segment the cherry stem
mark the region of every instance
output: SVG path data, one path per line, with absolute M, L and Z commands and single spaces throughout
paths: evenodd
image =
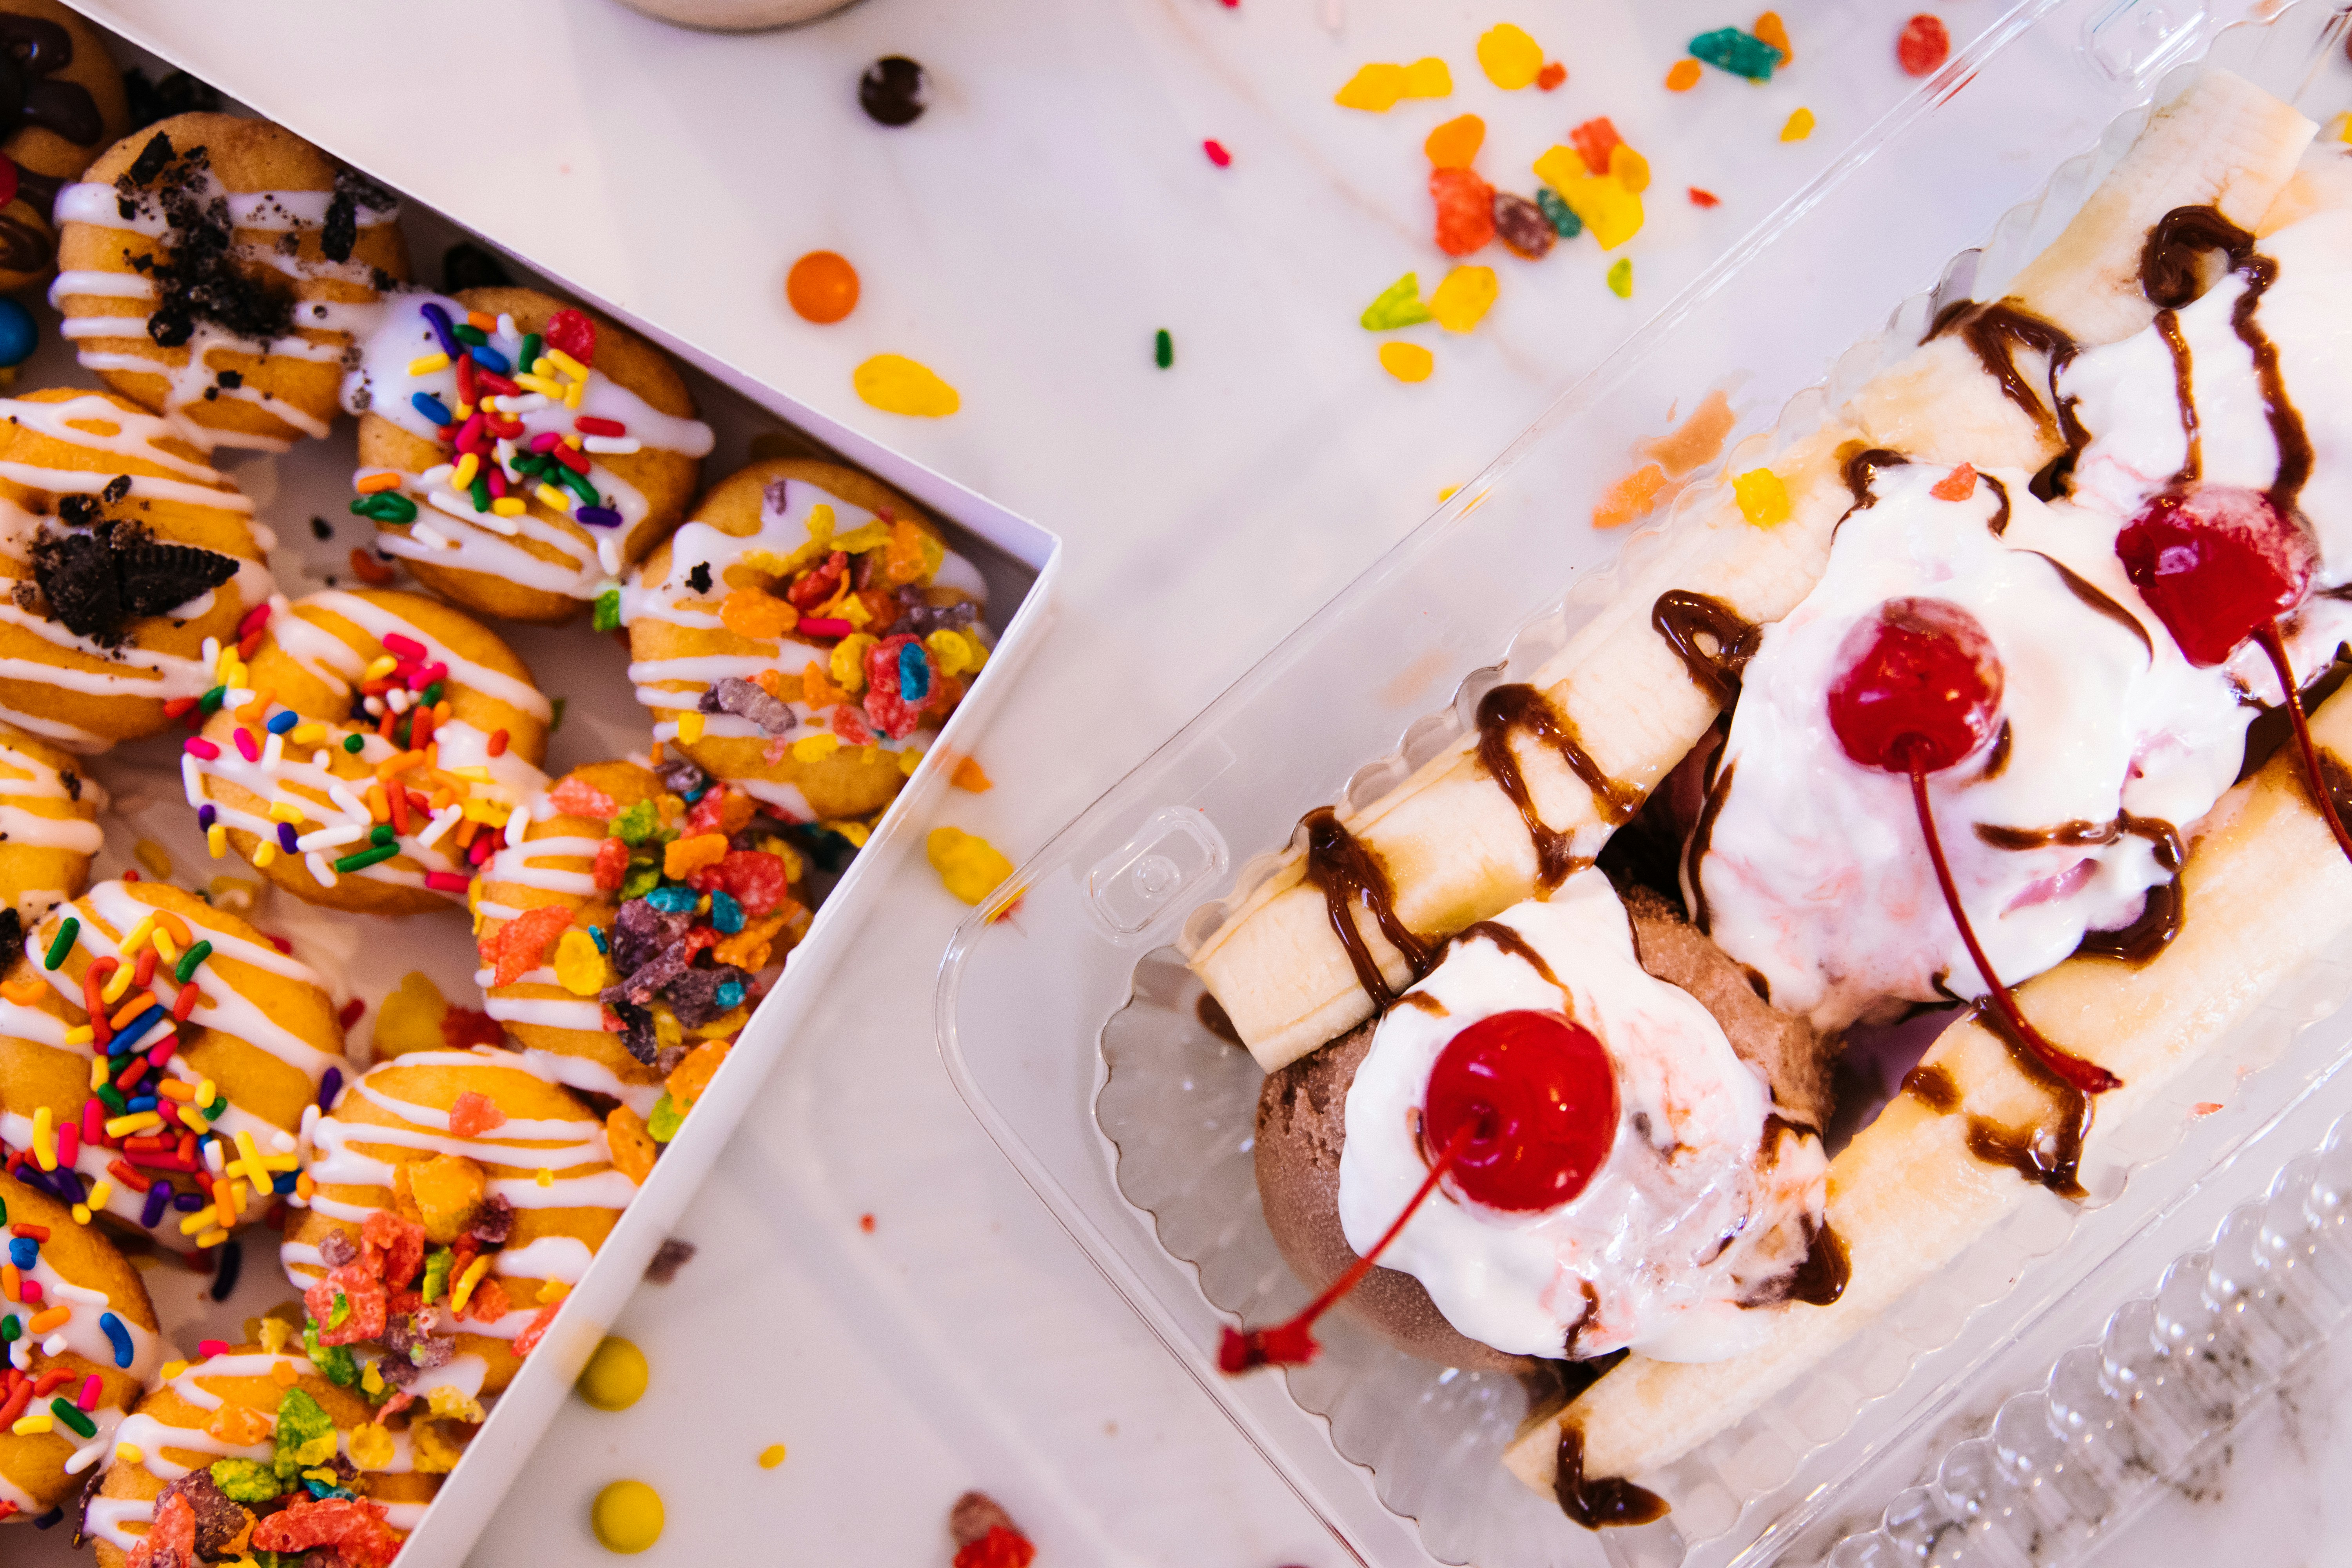
M 1313 1360 L 1320 1348 L 1309 1331 L 1315 1321 L 1355 1288 L 1433 1192 L 1443 1177 L 1487 1119 L 1482 1118 L 1464 1122 L 1432 1165 L 1416 1193 L 1369 1253 L 1360 1258 L 1292 1320 L 1265 1329 L 1243 1331 L 1228 1326 L 1223 1329 L 1219 1353 L 1220 1370 L 1233 1375 L 1266 1364 L 1303 1364 Z
M 1989 987 L 1991 1003 L 2016 1039 L 2021 1040 L 2046 1068 L 2081 1094 L 2095 1095 L 2120 1087 L 2122 1080 L 2105 1068 L 2063 1050 L 2047 1039 L 2023 1016 L 2009 988 L 1998 976 L 1980 945 L 1964 909 L 1933 820 L 1928 794 L 1927 768 L 1913 756 L 1908 768 L 1914 801 L 1941 891 L 1959 930 L 1970 959 Z
M 2312 795 L 2341 850 L 2352 859 L 2352 837 L 2348 837 L 2322 772 L 2318 752 L 2309 729 L 2308 720 L 2276 620 L 2272 620 L 2257 630 L 2255 637 L 2268 657 L 2282 687 Z

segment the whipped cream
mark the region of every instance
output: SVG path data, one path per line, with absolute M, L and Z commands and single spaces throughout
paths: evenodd
M 1785 620 L 1767 627 L 1746 677 L 1715 783 L 1696 874 L 1708 931 L 1728 953 L 1765 976 L 1772 1002 L 1832 1030 L 1885 1012 L 1887 999 L 1919 1002 L 1986 992 L 1937 887 L 1906 776 L 1865 768 L 1847 758 L 1829 725 L 1826 699 L 1847 635 L 1893 596 L 1931 596 L 1960 605 L 1985 626 L 2005 672 L 2001 715 L 2008 737 L 1929 781 L 1942 845 L 1979 938 L 2004 982 L 2018 984 L 2067 958 L 2089 931 L 2123 929 L 2140 916 L 2149 889 L 2170 879 L 2164 837 L 2202 817 L 2236 777 L 2252 709 L 2241 702 L 2235 667 L 2191 667 L 2126 580 L 2113 547 L 2119 521 L 2086 508 L 2035 500 L 2021 471 L 1980 475 L 1970 497 L 1947 501 L 1929 494 L 1947 469 L 1916 466 L 1879 471 L 1870 503 L 1843 521 L 1822 580 Z
M 1464 1026 L 1493 1014 L 1526 1009 L 1566 1014 L 1598 1036 L 1616 1071 L 1621 1119 L 1609 1159 L 1576 1199 L 1548 1211 L 1518 1215 L 1486 1208 L 1442 1184 L 1381 1259 L 1415 1277 L 1459 1332 L 1512 1354 L 1593 1357 L 1624 1346 L 1658 1360 L 1724 1360 L 1761 1342 L 1766 1321 L 1741 1305 L 1778 1300 L 1823 1219 L 1827 1161 L 1818 1139 L 1774 1118 L 1764 1076 L 1738 1058 L 1715 1017 L 1691 995 L 1642 970 L 1626 913 L 1603 873 L 1587 869 L 1570 878 L 1549 902 L 1527 901 L 1496 917 L 1548 964 L 1558 982 L 1473 929 L 1381 1021 L 1348 1096 L 1338 1204 L 1345 1237 L 1360 1256 L 1375 1245 L 1428 1173 L 1415 1129 L 1431 1073 L 1440 1055 Z

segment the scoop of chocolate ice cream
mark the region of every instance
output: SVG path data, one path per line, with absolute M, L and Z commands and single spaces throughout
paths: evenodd
M 1266 1221 L 1287 1264 L 1310 1290 L 1321 1290 L 1358 1260 L 1341 1228 L 1338 1206 L 1346 1094 L 1371 1044 L 1374 1025 L 1369 1023 L 1266 1077 L 1255 1118 L 1255 1172 Z M 1444 1317 L 1416 1278 L 1399 1270 L 1376 1266 L 1340 1305 L 1402 1351 L 1421 1359 L 1467 1369 L 1525 1373 L 1538 1365 L 1533 1359 L 1507 1354 L 1458 1333 Z
M 1368 1024 L 1267 1077 L 1261 1092 L 1255 1121 L 1255 1173 L 1266 1221 L 1286 1260 L 1303 1283 L 1319 1291 L 1357 1260 L 1339 1223 L 1338 1202 L 1347 1093 L 1370 1047 L 1375 1024 Z M 1829 1071 L 1823 1044 L 1807 1022 L 1774 1009 L 1755 990 L 1741 967 L 1685 921 L 1664 895 L 1636 888 L 1625 895 L 1639 958 L 1645 971 L 1692 994 L 1718 1021 L 1738 1055 L 1767 1075 L 1777 1109 L 1790 1121 L 1819 1128 L 1829 1111 Z M 1526 1373 L 1542 1363 L 1505 1353 L 1462 1335 L 1445 1320 L 1419 1281 L 1405 1272 L 1377 1266 L 1341 1305 L 1407 1354 L 1446 1365 Z

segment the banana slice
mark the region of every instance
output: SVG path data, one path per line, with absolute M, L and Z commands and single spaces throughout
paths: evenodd
M 1506 1464 L 1531 1487 L 1550 1494 L 1563 1431 L 1580 1432 L 1588 1476 L 1650 1475 L 1735 1425 L 1825 1359 L 1884 1310 L 1926 1280 L 2026 1200 L 2032 1188 L 2011 1165 L 1971 1152 L 1972 1139 L 1992 1154 L 2023 1130 L 2055 1122 L 2048 1092 L 2019 1068 L 1996 1034 L 1970 1020 L 1944 1031 L 1903 1093 L 1830 1164 L 1827 1217 L 1849 1252 L 1850 1284 L 1832 1306 L 1762 1308 L 1777 1316 L 1768 1345 L 1747 1355 L 1699 1366 L 1628 1358 L 1563 1411 L 1529 1425 L 1507 1452 Z M 2052 1037 L 2120 1075 L 2124 1087 L 2099 1097 L 2087 1146 L 2095 1148 L 2260 1004 L 2284 976 L 2337 942 L 2352 921 L 2352 871 L 2309 797 L 2291 747 L 2229 795 L 2204 821 L 2183 869 L 2186 915 L 2178 938 L 2145 968 L 2098 958 L 2074 958 L 2018 990 L 2020 1005 Z M 2333 757 L 2352 756 L 2352 696 L 2338 695 L 2312 716 L 2315 739 Z
M 1766 528 L 1748 523 L 1725 478 L 1708 500 L 1679 521 L 1666 548 L 1513 698 L 1490 699 L 1491 720 L 1369 807 L 1325 820 L 1282 868 L 1240 900 L 1190 959 L 1261 1065 L 1273 1071 L 1351 1028 L 1414 976 L 1408 953 L 1555 885 L 1571 863 L 1589 857 L 1704 733 L 1729 689 L 1706 689 L 1653 624 L 1658 597 L 1671 589 L 1706 595 L 1734 622 L 1764 623 L 1788 613 L 1819 578 L 1836 522 L 1851 504 L 1845 459 L 1862 448 L 1889 447 L 1923 459 L 2037 469 L 2061 449 L 2055 418 L 2034 389 L 2047 386 L 2046 354 L 2004 325 L 1996 305 L 1989 327 L 1938 336 L 1883 374 L 1840 415 L 1770 459 L 1791 500 L 1789 520 Z M 2137 279 L 2147 226 L 2178 205 L 2212 205 L 2242 227 L 2255 228 L 2291 181 L 2316 128 L 2293 109 L 2227 72 L 2210 71 L 2161 110 L 2057 240 L 2020 275 L 2000 304 L 2057 326 L 2083 344 L 2126 337 L 2152 318 Z

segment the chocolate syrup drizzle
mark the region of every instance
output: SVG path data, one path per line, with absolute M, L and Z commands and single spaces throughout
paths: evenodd
M 1720 600 L 1699 593 L 1670 589 L 1654 602 L 1651 625 L 1681 661 L 1693 682 L 1720 708 L 1729 708 L 1738 698 L 1745 668 L 1760 645 L 1760 629 Z
M 1537 813 L 1526 780 L 1509 743 L 1513 732 L 1523 731 L 1552 747 L 1592 793 L 1605 818 L 1613 825 L 1627 821 L 1642 805 L 1642 791 L 1612 779 L 1582 747 L 1575 726 L 1536 687 L 1516 683 L 1496 687 L 1482 699 L 1477 709 L 1478 754 L 1483 765 L 1520 814 L 1537 852 L 1538 886 L 1548 890 L 1558 887 L 1580 863 L 1572 849 L 1572 836 L 1549 828 Z
M 1722 768 L 1719 775 L 1710 782 L 1701 810 L 1685 851 L 1684 879 L 1690 892 L 1692 924 L 1703 933 L 1710 933 L 1710 916 L 1701 875 L 1704 858 L 1709 847 L 1713 827 L 1726 803 L 1737 766 L 1736 762 Z
M 1989 824 L 1976 825 L 1979 839 L 1996 848 L 2022 851 L 2055 845 L 2092 846 L 2107 844 L 2126 834 L 2149 840 L 2158 866 L 2168 874 L 2168 880 L 2148 889 L 2141 914 L 2128 925 L 2113 931 L 2086 932 L 2074 953 L 2118 960 L 2141 968 L 2163 952 L 2179 934 L 2186 908 L 2180 875 L 2186 851 L 2178 828 L 2161 819 L 2140 817 L 2125 813 L 2106 823 L 2074 821 L 2041 828 L 2019 828 Z
M 2026 1180 L 2044 1187 L 2062 1197 L 2077 1200 L 2086 1194 L 2077 1180 L 2083 1148 L 2094 1117 L 2094 1100 L 2052 1072 L 2024 1041 L 2012 1034 L 1998 1010 L 1979 1003 L 1968 1016 L 2002 1042 L 2018 1071 L 2036 1086 L 2049 1100 L 2053 1114 L 2044 1124 L 2010 1128 L 1981 1115 L 1970 1115 L 1966 1143 L 1972 1156 L 1988 1163 L 2007 1165 Z
M 1454 938 L 1458 943 L 1483 937 L 1507 955 L 1519 959 L 1533 968 L 1543 980 L 1561 992 L 1564 1010 L 1572 1018 L 1574 1011 L 1571 994 L 1542 956 L 1512 927 L 1492 921 L 1475 922 Z
M 86 147 L 97 144 L 105 134 L 101 117 L 89 89 L 75 81 L 50 79 L 73 63 L 74 47 L 70 33 L 52 19 L 0 13 L 0 141 L 28 126 L 47 129 L 75 144 Z
M 1415 981 L 1426 974 L 1435 957 L 1434 944 L 1407 928 L 1394 909 L 1392 884 L 1376 849 L 1349 834 L 1330 807 L 1318 807 L 1301 819 L 1309 835 L 1304 869 L 1306 879 L 1323 892 L 1333 930 L 1346 951 L 1360 984 L 1378 1008 L 1389 1007 L 1397 998 L 1366 943 L 1354 916 L 1358 904 L 1370 912 L 1383 935 L 1403 956 Z
M 1571 1521 L 1589 1529 L 1649 1524 L 1664 1516 L 1668 1507 L 1662 1498 L 1622 1478 L 1587 1478 L 1584 1473 L 1584 1438 L 1580 1430 L 1563 1422 L 1558 1450 L 1554 1493 L 1562 1510 Z
M 2095 613 L 2121 626 L 2140 641 L 2152 663 L 2154 656 L 2152 637 L 2136 616 L 2105 592 L 2055 558 L 2038 551 L 2027 551 L 2042 559 L 2050 565 L 2078 601 Z
M 1858 450 L 1846 458 L 1843 469 L 1843 479 L 1853 498 L 1855 509 L 1866 509 L 1875 503 L 1872 486 L 1877 472 L 1882 469 L 1908 465 L 1909 458 L 1890 449 L 1874 447 Z
M 1948 1070 L 1940 1065 L 1922 1063 L 1906 1074 L 1902 1085 L 1903 1091 L 1914 1096 L 1939 1114 L 1948 1114 L 1958 1107 L 1962 1097 L 1957 1083 Z
M 2011 402 L 2033 419 L 2038 430 L 2061 441 L 2072 454 L 2079 451 L 2089 437 L 2074 416 L 2072 400 L 2061 397 L 2056 389 L 2058 373 L 2079 353 L 2079 343 L 2063 329 L 2003 300 L 1983 305 L 1965 300 L 1949 306 L 1937 318 L 1927 335 L 1929 339 L 1958 331 Z M 2021 349 L 2038 351 L 2046 356 L 2047 403 L 2019 369 L 2015 356 Z
M 2201 426 L 2193 395 L 2193 354 L 2172 309 L 2158 310 L 2153 323 L 2168 343 L 2174 366 L 2176 396 L 2185 444 L 2184 463 L 2170 481 L 2178 487 L 2193 483 L 2201 477 Z

